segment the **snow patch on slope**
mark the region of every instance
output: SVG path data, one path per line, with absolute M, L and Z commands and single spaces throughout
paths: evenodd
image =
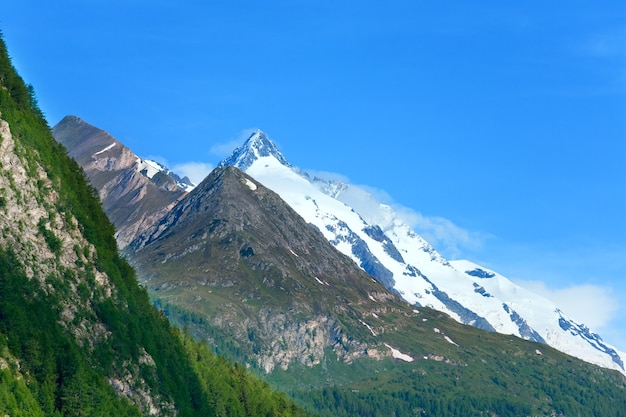
M 140 158 L 137 158 L 137 170 L 143 174 L 147 177 L 151 179 L 158 173 L 166 170 L 167 169 L 155 161 L 148 160 Z
M 94 157 L 103 153 L 111 149 L 116 146 L 116 143 L 114 143 L 97 152 L 92 155 L 92 157 Z
M 137 157 L 136 162 L 136 170 L 148 178 L 153 179 L 156 174 L 161 173 L 169 176 L 176 181 L 176 183 L 179 187 L 188 192 L 192 191 L 197 186 L 186 177 L 182 178 L 163 165 L 153 160 L 150 160 Z
M 407 354 L 403 353 L 397 349 L 396 349 L 385 343 L 385 346 L 391 350 L 393 359 L 394 358 L 399 359 L 409 363 L 414 361 L 414 358 Z
M 249 190 L 256 191 L 257 189 L 257 185 L 255 183 L 248 179 L 246 179 L 246 185 L 251 189 Z

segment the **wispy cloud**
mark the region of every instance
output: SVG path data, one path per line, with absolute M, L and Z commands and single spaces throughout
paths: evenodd
M 481 249 L 485 240 L 489 239 L 490 235 L 484 233 L 469 231 L 455 224 L 451 220 L 440 217 L 434 217 L 426 216 L 416 210 L 404 206 L 394 201 L 393 197 L 383 190 L 365 185 L 358 185 L 350 184 L 350 180 L 342 174 L 306 170 L 310 175 L 330 180 L 339 181 L 350 186 L 341 192 L 338 199 L 352 207 L 369 223 L 380 225 L 383 230 L 392 226 L 395 221 L 399 220 L 406 224 L 445 256 L 449 258 L 458 258 L 467 251 L 475 251 Z M 379 210 L 377 203 L 385 204 L 391 209 L 387 212 Z
M 548 299 L 554 302 L 562 311 L 575 320 L 583 323 L 593 331 L 598 332 L 610 326 L 612 321 L 617 318 L 618 311 L 620 310 L 620 303 L 613 289 L 607 286 L 594 285 L 590 284 L 578 284 L 562 288 L 549 288 L 544 281 L 531 281 L 515 279 L 515 283 Z
M 141 157 L 147 160 L 151 160 L 157 162 L 162 165 L 169 168 L 168 162 L 166 158 L 159 155 L 149 155 L 145 157 Z
M 603 240 L 600 244 L 585 240 L 560 244 L 554 241 L 519 244 L 512 244 L 501 239 L 489 241 L 481 255 L 491 259 L 478 262 L 503 274 L 519 285 L 550 300 L 566 314 L 576 321 L 584 324 L 597 333 L 607 342 L 626 352 L 626 292 L 624 258 L 626 247 L 622 244 L 611 244 Z
M 194 184 L 198 184 L 214 169 L 214 165 L 210 163 L 194 161 L 179 163 L 174 165 L 170 165 L 167 159 L 158 155 L 149 155 L 144 159 L 152 160 L 157 162 L 182 177 L 187 176 Z
M 449 258 L 458 258 L 468 250 L 475 251 L 481 249 L 486 239 L 489 239 L 490 235 L 465 229 L 457 225 L 452 221 L 443 217 L 431 216 L 426 216 L 419 212 L 413 209 L 402 205 L 394 201 L 393 197 L 385 191 L 367 186 L 360 185 L 352 187 L 363 190 L 364 193 L 372 196 L 378 201 L 391 207 L 398 219 L 405 223 L 445 256 Z
M 467 250 L 474 251 L 480 250 L 483 246 L 485 241 L 490 238 L 489 234 L 467 230 L 442 217 L 435 217 L 425 216 L 414 210 L 403 207 L 396 207 L 396 212 L 419 234 L 427 241 L 449 258 L 457 258 L 462 257 Z
M 201 162 L 184 162 L 186 163 L 177 164 L 171 168 L 174 172 L 181 176 L 187 176 L 193 183 L 198 184 L 212 171 L 214 167 L 212 164 Z
M 196 184 L 198 184 L 214 169 L 217 164 L 197 161 L 190 161 L 177 164 L 169 168 L 179 175 L 189 177 L 190 180 Z M 220 159 L 224 159 L 228 156 L 248 138 L 257 129 L 245 129 L 235 138 L 229 139 L 211 146 L 209 150 L 210 154 Z M 162 158 L 154 159 L 164 164 L 165 160 Z
M 588 38 L 577 45 L 578 53 L 586 58 L 590 58 L 590 62 L 599 77 L 610 83 L 607 93 L 614 94 L 617 90 L 623 93 L 626 86 L 626 74 L 624 70 L 624 61 L 626 58 L 626 26 L 616 28 L 608 29 L 603 32 L 590 35 Z
M 308 169 L 304 171 L 312 178 L 319 178 L 331 181 L 337 181 L 345 184 L 349 184 L 350 180 L 347 176 L 333 172 L 326 171 L 322 171 L 310 170 Z

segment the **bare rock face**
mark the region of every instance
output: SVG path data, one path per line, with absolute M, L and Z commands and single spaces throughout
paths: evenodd
M 96 128 L 74 116 L 67 116 L 53 128 L 53 137 L 68 149 L 68 153 L 82 166 L 89 179 L 98 192 L 106 213 L 116 227 L 116 237 L 119 247 L 123 248 L 142 232 L 168 212 L 186 193 L 172 177 L 160 172 L 152 176 L 148 176 L 146 163 L 129 149 L 105 131 Z

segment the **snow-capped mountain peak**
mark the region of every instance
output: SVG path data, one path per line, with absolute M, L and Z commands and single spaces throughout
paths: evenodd
M 220 166 L 235 166 L 275 192 L 308 222 L 317 228 L 338 250 L 354 260 L 360 267 L 413 305 L 430 307 L 445 312 L 457 321 L 484 329 L 547 344 L 569 354 L 598 365 L 626 372 L 623 359 L 626 354 L 617 351 L 584 326 L 569 319 L 550 301 L 518 286 L 504 276 L 481 266 L 465 261 L 448 261 L 403 221 L 393 208 L 376 200 L 372 195 L 356 186 L 311 177 L 297 168 L 292 166 L 263 132 L 257 131 Z
M 291 167 L 291 165 L 265 133 L 258 129 L 245 141 L 242 146 L 236 149 L 231 156 L 220 163 L 218 167 L 230 166 L 234 166 L 245 172 L 258 158 L 273 156 L 279 163 L 287 167 Z

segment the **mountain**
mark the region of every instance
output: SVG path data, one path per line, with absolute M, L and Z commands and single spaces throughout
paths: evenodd
M 140 158 L 129 149 L 106 132 L 95 127 L 74 116 L 67 116 L 53 128 L 54 138 L 66 147 L 70 155 L 82 166 L 94 187 L 98 190 L 104 209 L 116 228 L 116 237 L 119 245 L 122 249 L 140 233 L 160 218 L 194 186 L 187 177 L 181 178 L 171 171 L 157 162 Z
M 282 196 L 266 188 L 260 181 L 225 163 L 123 250 L 127 258 L 137 269 L 139 278 L 154 302 L 172 322 L 208 343 L 212 350 L 256 370 L 275 387 L 286 392 L 313 414 L 324 416 L 428 415 L 447 416 L 470 415 L 623 415 L 626 408 L 626 379 L 620 374 L 572 358 L 544 344 L 466 326 L 429 307 L 412 305 L 401 299 L 397 289 L 388 289 L 356 264 L 351 249 L 348 256 L 340 252 L 342 245 L 357 248 L 357 253 L 372 253 L 371 249 L 350 234 L 334 248 L 325 235 L 329 228 L 316 226 L 301 215 L 302 207 L 287 205 Z M 269 139 L 257 131 L 258 145 L 246 147 L 251 152 L 236 152 L 231 159 L 249 171 L 262 159 L 288 182 L 301 186 L 304 202 L 326 198 L 312 192 L 319 187 L 337 191 L 345 185 L 312 179 L 313 190 L 301 182 L 304 174 L 289 165 Z M 367 230 L 388 252 L 399 258 L 407 255 L 378 227 L 370 226 Z M 494 279 L 495 272 L 459 265 L 471 278 Z M 423 251 L 428 258 L 453 267 L 424 242 Z M 368 269 L 384 271 L 386 267 L 373 255 L 369 257 Z M 199 361 L 206 355 L 191 351 L 196 370 L 208 368 Z M 338 200 L 334 201 L 336 212 L 353 210 Z M 219 371 L 202 381 L 221 380 Z M 222 373 L 239 376 L 243 367 Z M 235 381 L 248 381 L 253 378 L 236 376 Z M 488 290 L 477 289 L 487 298 Z M 414 275 L 422 273 L 414 266 Z
M 516 285 L 503 276 L 478 265 L 465 261 L 452 262 L 445 259 L 434 248 L 418 235 L 387 205 L 379 203 L 371 195 L 356 187 L 338 182 L 314 178 L 292 166 L 263 132 L 257 131 L 228 158 L 221 162 L 219 166 L 235 166 L 277 193 L 307 221 L 321 231 L 328 241 L 362 268 L 413 305 L 430 307 L 448 314 L 458 322 L 547 344 L 589 362 L 625 373 L 624 354 L 602 341 L 601 337 L 570 318 L 551 302 Z
M 314 365 L 323 361 L 325 349 L 331 349 L 342 360 L 359 357 L 392 355 L 390 349 L 374 350 L 365 343 L 369 330 L 359 321 L 384 300 L 396 300 L 390 307 L 398 308 L 401 301 L 363 271 L 355 267 L 350 259 L 338 253 L 319 232 L 312 228 L 274 193 L 233 167 L 214 171 L 186 198 L 150 229 L 129 245 L 125 252 L 143 279 L 142 283 L 162 301 L 174 299 L 191 304 L 197 304 L 209 325 L 238 340 L 247 339 L 251 342 L 247 352 L 249 363 L 269 373 L 276 367 L 285 369 L 292 363 Z M 344 326 L 357 328 L 348 339 L 344 334 Z
M 205 344 L 198 344 L 169 324 L 165 317 L 151 305 L 146 291 L 137 284 L 135 273 L 119 255 L 111 224 L 81 168 L 54 139 L 37 103 L 32 87 L 25 85 L 11 64 L 4 42 L 0 38 L 0 415 L 7 416 L 237 416 L 304 416 L 303 412 L 283 395 L 274 392 L 244 369 L 215 356 Z
M 235 167 L 219 167 L 160 220 L 131 243 L 124 252 L 158 306 L 175 323 L 208 342 L 214 349 L 258 371 L 274 386 L 291 394 L 310 412 L 326 416 L 422 415 L 448 416 L 489 414 L 502 415 L 577 415 L 588 409 L 615 414 L 615 407 L 626 405 L 625 378 L 616 372 L 605 370 L 575 359 L 545 345 L 466 326 L 431 308 L 410 306 L 330 244 L 318 228 L 312 227 L 274 192 Z

